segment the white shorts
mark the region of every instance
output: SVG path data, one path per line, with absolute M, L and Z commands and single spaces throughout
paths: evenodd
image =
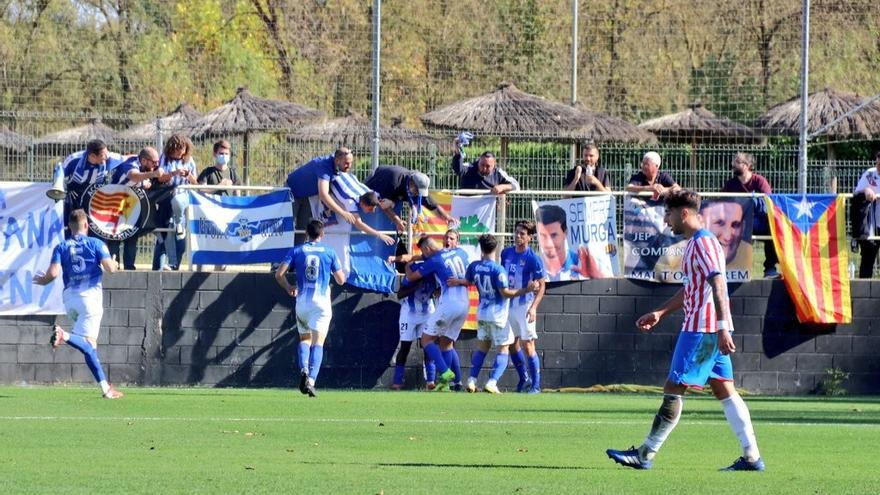
M 329 330 L 330 323 L 332 316 L 332 312 L 331 308 L 308 304 L 297 304 L 295 310 L 298 332 L 302 335 L 308 334 L 313 331 L 326 334 Z
M 464 324 L 468 314 L 469 308 L 469 300 L 459 301 L 441 300 L 430 317 L 423 331 L 424 334 L 431 336 L 439 336 L 446 337 L 453 341 L 458 340 L 461 329 Z
M 101 321 L 103 313 L 103 295 L 101 287 L 95 287 L 83 291 L 63 290 L 63 300 L 67 313 L 68 318 L 73 322 L 73 327 L 71 333 L 87 338 L 97 340 L 99 334 Z
M 495 322 L 480 320 L 478 322 L 477 338 L 482 341 L 491 341 L 492 346 L 495 347 L 512 344 L 514 341 L 514 335 L 509 325 L 500 326 Z
M 426 326 L 427 322 L 432 313 L 426 314 L 420 314 L 411 312 L 402 308 L 399 317 L 399 325 L 400 341 L 411 342 L 419 339 Z
M 509 309 L 508 326 L 515 337 L 523 341 L 537 340 L 536 321 L 529 322 L 527 313 L 530 304 L 516 305 L 512 304 Z

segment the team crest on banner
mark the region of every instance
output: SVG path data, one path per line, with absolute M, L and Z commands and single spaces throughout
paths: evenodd
M 496 224 L 495 196 L 454 196 L 450 193 L 436 192 L 430 192 L 432 199 L 441 207 L 449 211 L 451 216 L 459 221 L 460 247 L 466 251 L 470 262 L 479 260 L 481 256 L 477 240 L 480 234 L 494 232 Z M 413 237 L 409 252 L 414 253 L 420 252 L 415 243 L 423 234 L 432 237 L 442 246 L 443 236 L 449 228 L 446 221 L 434 212 L 423 208 L 413 227 Z M 470 306 L 467 318 L 463 328 L 469 330 L 475 330 L 477 326 L 476 314 L 479 300 L 478 293 L 474 285 L 468 286 Z
M 89 227 L 94 234 L 106 240 L 120 241 L 130 238 L 143 228 L 150 211 L 150 203 L 146 192 L 140 188 L 134 188 L 123 185 L 102 185 L 95 183 L 85 190 L 81 200 L 81 207 L 87 212 Z

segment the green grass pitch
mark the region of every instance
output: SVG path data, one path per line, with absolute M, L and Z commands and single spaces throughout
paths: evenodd
M 616 466 L 605 454 L 605 448 L 626 448 L 643 440 L 660 400 L 658 395 L 547 393 L 537 396 L 452 393 L 323 391 L 311 400 L 295 391 L 274 389 L 128 388 L 122 401 L 101 400 L 96 388 L 0 387 L 0 493 L 127 493 L 328 493 L 332 494 L 491 493 L 530 494 L 583 493 L 623 494 L 636 493 L 877 493 L 880 489 L 876 448 L 880 435 L 880 398 L 830 398 L 747 397 L 767 471 L 763 473 L 728 473 L 716 471 L 740 456 L 739 444 L 726 423 L 719 404 L 712 397 L 687 397 L 681 422 L 648 472 Z

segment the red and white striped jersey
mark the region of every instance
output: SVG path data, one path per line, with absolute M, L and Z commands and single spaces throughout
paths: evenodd
M 711 277 L 719 274 L 726 278 L 726 261 L 723 249 L 716 237 L 709 231 L 705 229 L 699 229 L 686 245 L 682 259 L 682 267 L 684 275 L 684 307 L 685 317 L 682 327 L 682 331 L 690 332 L 713 333 L 717 331 L 717 316 L 712 294 L 711 286 L 708 282 Z

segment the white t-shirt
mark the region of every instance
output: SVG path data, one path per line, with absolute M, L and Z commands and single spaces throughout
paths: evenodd
M 862 174 L 856 187 L 854 193 L 864 192 L 865 190 L 870 189 L 880 198 L 880 172 L 879 174 L 876 167 L 871 167 Z M 874 205 L 872 210 L 875 228 L 880 228 L 880 200 L 875 200 Z

